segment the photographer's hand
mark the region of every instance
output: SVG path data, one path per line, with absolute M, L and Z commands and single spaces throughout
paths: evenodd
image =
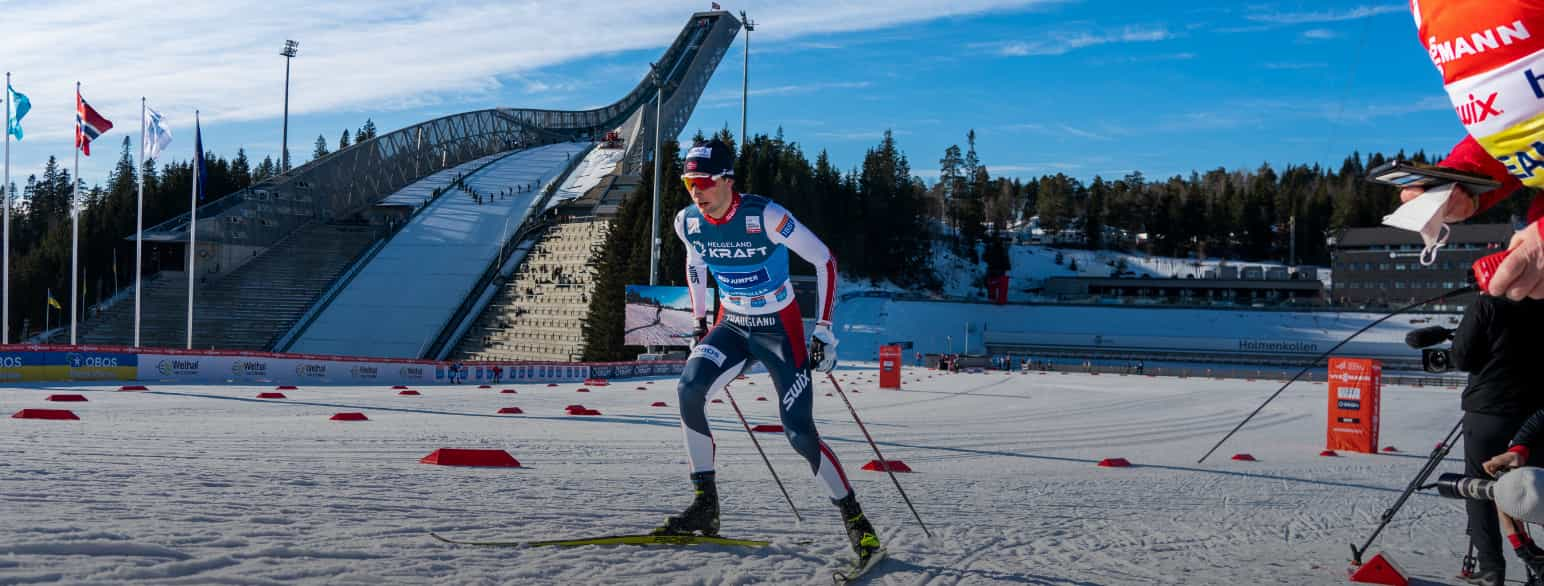
M 1521 455 L 1516 452 L 1508 451 L 1494 457 L 1487 461 L 1482 465 L 1484 470 L 1493 477 L 1497 476 L 1499 472 L 1522 466 L 1524 462 Z

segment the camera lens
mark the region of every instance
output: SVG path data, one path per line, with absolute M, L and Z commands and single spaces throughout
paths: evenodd
M 1446 498 L 1494 501 L 1494 481 L 1486 479 L 1468 477 L 1458 473 L 1443 473 L 1435 484 L 1439 494 Z

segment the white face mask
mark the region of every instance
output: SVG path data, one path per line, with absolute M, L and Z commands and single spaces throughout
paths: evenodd
M 1423 195 L 1402 205 L 1392 213 L 1383 218 L 1382 223 L 1389 226 L 1420 233 L 1424 244 L 1420 259 L 1422 265 L 1428 266 L 1434 263 L 1438 249 L 1446 244 L 1450 233 L 1450 227 L 1443 222 L 1442 212 L 1452 193 L 1453 184 L 1428 189 Z

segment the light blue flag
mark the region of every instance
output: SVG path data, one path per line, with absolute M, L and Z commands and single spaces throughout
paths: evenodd
M 144 124 L 145 131 L 142 140 L 143 155 L 145 159 L 158 159 L 160 154 L 172 141 L 172 135 L 170 131 L 165 125 L 163 116 L 152 109 L 145 107 Z
M 20 123 L 22 119 L 30 110 L 30 101 L 27 96 L 16 91 L 8 85 L 6 90 L 11 94 L 12 108 L 12 115 L 7 124 L 9 134 L 13 135 L 19 142 L 23 137 L 23 131 Z

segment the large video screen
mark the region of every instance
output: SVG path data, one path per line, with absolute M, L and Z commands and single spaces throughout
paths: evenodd
M 685 347 L 691 345 L 694 322 L 688 287 L 636 285 L 627 285 L 625 294 L 626 298 L 624 343 L 628 345 L 663 347 Z M 712 315 L 714 304 L 714 290 L 709 288 L 707 297 L 708 313 Z

